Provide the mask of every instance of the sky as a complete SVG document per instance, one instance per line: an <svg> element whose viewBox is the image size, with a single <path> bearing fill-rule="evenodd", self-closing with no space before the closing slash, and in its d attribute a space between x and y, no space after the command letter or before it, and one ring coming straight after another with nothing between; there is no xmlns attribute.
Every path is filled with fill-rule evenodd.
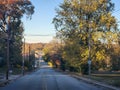
<svg viewBox="0 0 120 90"><path fill-rule="evenodd" d="M26 19L26 17L23 18L23 21L25 30L24 34L27 36L25 36L26 42L31 43L37 43L39 42L46 43L50 42L53 38L54 35L55 37L55 29L53 24L52 23L53 18L55 17L56 13L55 9L58 8L59 4L62 3L63 0L31 0L32 3L35 7L35 11L33 15L32 14L32 19L30 20ZM40 36L34 36L36 35L42 35Z"/></svg>
<svg viewBox="0 0 120 90"><path fill-rule="evenodd" d="M41 42L43 43L47 43L51 41L55 35L55 29L53 24L52 23L53 18L55 17L56 13L55 9L59 7L59 5L64 1L62 0L31 0L32 3L35 7L35 11L33 15L32 14L32 19L30 20L28 19L24 16L22 20L23 20L25 32L24 31L25 37L25 39L27 43L37 43ZM115 9L113 13L113 14L118 20L119 22L120 20L120 9L119 4L120 6L120 0L112 0L113 3L115 3Z"/></svg>

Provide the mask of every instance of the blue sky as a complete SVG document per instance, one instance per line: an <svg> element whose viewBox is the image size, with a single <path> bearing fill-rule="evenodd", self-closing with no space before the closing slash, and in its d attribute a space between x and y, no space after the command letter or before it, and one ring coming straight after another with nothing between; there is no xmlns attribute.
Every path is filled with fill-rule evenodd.
<svg viewBox="0 0 120 90"><path fill-rule="evenodd" d="M25 17L22 19L24 23L25 33L27 35L31 34L34 35L49 35L47 36L25 36L26 40L26 42L33 43L40 42L47 43L45 42L50 42L50 39L51 41L54 35L55 37L55 33L54 24L53 26L52 21L56 14L55 8L58 8L61 2L62 4L63 0L31 0L32 3L35 7L35 13L33 15L31 20L27 20ZM113 0L111 1L115 3L115 12L113 14L118 20L119 22L120 20L120 9L119 4L120 6L120 1L118 0Z"/></svg>
<svg viewBox="0 0 120 90"><path fill-rule="evenodd" d="M53 26L52 21L55 15L55 7L56 9L63 0L31 0L32 3L35 7L35 12L32 17L32 20L28 20L24 17L23 19L25 31L26 36L27 35L31 34L36 35L49 35L47 36L27 36L25 37L27 42L43 42L45 43L50 41L50 39L51 41L54 35L55 37L55 33L54 24Z"/></svg>
<svg viewBox="0 0 120 90"><path fill-rule="evenodd" d="M114 4L115 2L115 12L114 10L113 14L118 20L119 22L120 20L120 0L111 0Z"/></svg>

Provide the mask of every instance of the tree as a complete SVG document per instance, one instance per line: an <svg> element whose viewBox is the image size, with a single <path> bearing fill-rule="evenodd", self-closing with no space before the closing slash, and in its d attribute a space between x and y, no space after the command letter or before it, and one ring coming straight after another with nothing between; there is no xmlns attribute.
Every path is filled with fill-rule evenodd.
<svg viewBox="0 0 120 90"><path fill-rule="evenodd" d="M45 55L43 57L46 62L52 62L53 65L55 65L55 67L60 67L61 63L61 59L60 50L60 46L61 46L59 42L55 37L54 40L53 40L49 43L44 46L43 51Z"/></svg>
<svg viewBox="0 0 120 90"><path fill-rule="evenodd" d="M11 30L12 29L11 33L12 35L10 42L10 60L11 64L15 65L16 67L17 64L22 65L22 43L23 45L22 40L22 35L24 30L23 25L24 24L20 23L21 21L17 22L12 23L11 27L12 26ZM19 25L16 24L18 24L19 22Z"/></svg>
<svg viewBox="0 0 120 90"><path fill-rule="evenodd" d="M28 17L32 17L30 16L32 15L34 11L34 7L33 6L29 0L23 0L25 1L21 0L2 0L4 1L0 1L0 20L1 24L0 22L0 28L1 30L6 32L5 29L9 28L5 26L7 25L6 24L13 22L15 22L19 21L20 18L25 14L27 14Z"/></svg>
<svg viewBox="0 0 120 90"><path fill-rule="evenodd" d="M0 46L5 46L10 49L10 61L15 64L19 62L22 58L22 43L23 33L24 29L23 26L21 19L24 14L26 14L28 18L32 19L31 18L31 17L34 12L34 7L30 1L28 0L3 0L1 1L0 2L0 31L2 35L1 34L0 38L5 39L4 43L1 43ZM9 44L9 48L6 44L6 41L10 41L8 42ZM0 50L3 50L1 47ZM6 50L3 52L6 53ZM19 57L19 61L18 59Z"/></svg>
<svg viewBox="0 0 120 90"><path fill-rule="evenodd" d="M71 65L72 63L75 68L75 62L77 63L79 62L80 64L76 67L87 65L87 60L90 59L92 60L92 64L94 65L94 69L98 69L101 67L105 68L102 66L102 62L106 61L105 60L106 55L107 56L104 44L107 45L112 44L116 39L117 41L118 37L114 37L115 34L118 35L118 32L116 20L114 16L112 16L111 12L112 12L114 8L114 4L110 1L112 0L64 0L64 3L61 4L59 9L57 9L57 14L53 20L53 22L57 31L57 35L58 37L63 39L65 43L68 49L64 49L64 53L68 52L71 53L73 53L73 55L69 54L66 55L65 59L68 63L71 59L72 60ZM79 54L79 55L75 53L73 52L78 52ZM75 48L76 46L77 50L72 48ZM72 52L69 52L71 49L72 49ZM68 57L72 56L71 57L71 58ZM70 42L68 43L65 42ZM89 48L88 46L89 44Z"/></svg>

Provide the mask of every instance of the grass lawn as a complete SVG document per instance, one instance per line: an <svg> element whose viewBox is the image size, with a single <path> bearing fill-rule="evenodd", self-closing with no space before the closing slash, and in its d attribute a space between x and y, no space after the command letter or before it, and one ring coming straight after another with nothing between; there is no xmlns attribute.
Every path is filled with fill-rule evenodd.
<svg viewBox="0 0 120 90"><path fill-rule="evenodd" d="M120 74L93 74L90 76L85 75L84 77L92 79L98 81L111 85L118 87L120 87Z"/></svg>

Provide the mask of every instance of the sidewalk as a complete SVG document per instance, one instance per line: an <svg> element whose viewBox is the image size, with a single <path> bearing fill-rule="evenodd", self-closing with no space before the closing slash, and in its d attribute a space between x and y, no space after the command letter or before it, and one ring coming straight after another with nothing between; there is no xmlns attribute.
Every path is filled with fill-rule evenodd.
<svg viewBox="0 0 120 90"><path fill-rule="evenodd" d="M23 76L22 74L14 75L10 74L9 76L9 80L6 80L5 73L4 76L0 74L0 87L4 86L12 81L13 81ZM25 72L24 75L30 74L31 73L35 71L36 70L29 72Z"/></svg>
<svg viewBox="0 0 120 90"><path fill-rule="evenodd" d="M19 75L9 75L9 80L6 80L6 77L4 76L5 77L1 76L0 81L0 87L5 85L12 81L17 79L18 78L22 76L21 74Z"/></svg>

